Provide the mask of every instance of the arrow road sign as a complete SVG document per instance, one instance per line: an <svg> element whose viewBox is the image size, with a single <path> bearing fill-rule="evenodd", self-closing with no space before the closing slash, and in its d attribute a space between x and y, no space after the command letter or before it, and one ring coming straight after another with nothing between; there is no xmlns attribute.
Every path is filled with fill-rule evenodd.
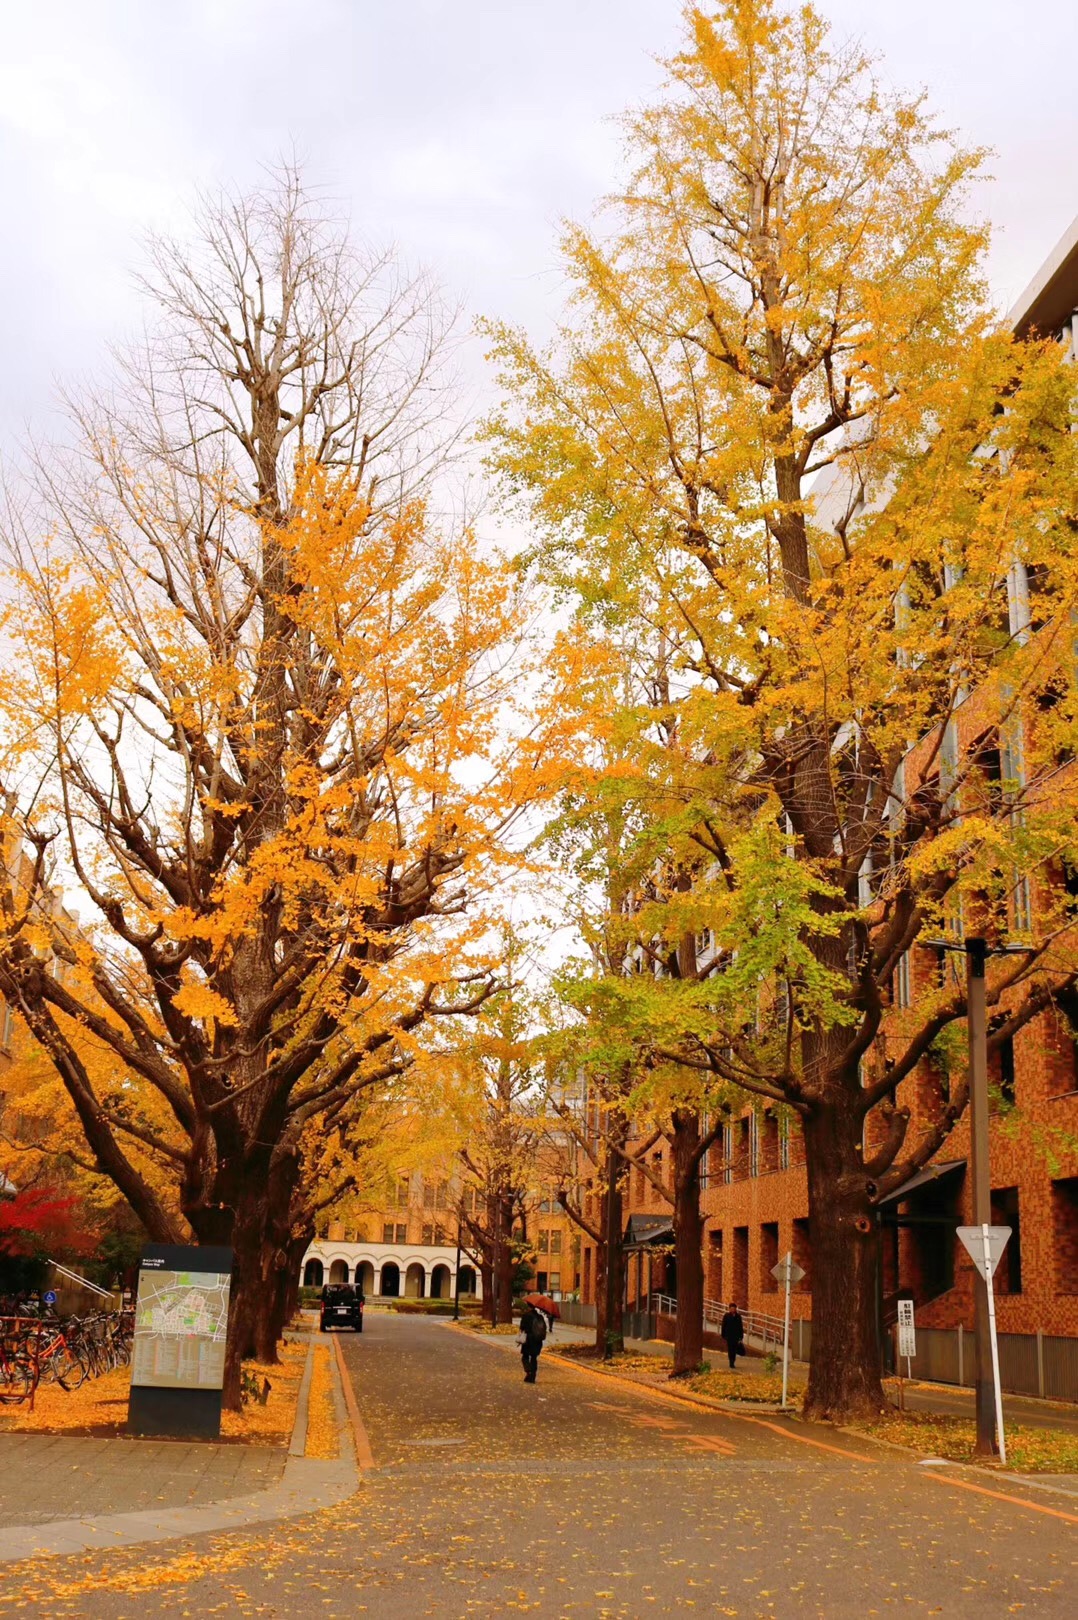
<svg viewBox="0 0 1078 1620"><path fill-rule="evenodd" d="M771 1269L771 1274L783 1287L789 1281L790 1285L795 1285L802 1280L805 1275L804 1271L788 1254Z"/></svg>
<svg viewBox="0 0 1078 1620"><path fill-rule="evenodd" d="M959 1226L956 1232L978 1270L984 1272L984 1241L981 1226ZM1012 1231L1009 1226L991 1226L987 1227L989 1258L993 1277Z"/></svg>

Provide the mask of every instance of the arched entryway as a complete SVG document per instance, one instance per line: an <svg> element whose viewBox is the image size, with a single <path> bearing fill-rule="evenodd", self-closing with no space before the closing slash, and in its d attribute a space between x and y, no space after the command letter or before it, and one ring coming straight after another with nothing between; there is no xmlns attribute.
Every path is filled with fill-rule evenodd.
<svg viewBox="0 0 1078 1620"><path fill-rule="evenodd" d="M459 1291L461 1295L474 1295L476 1291L476 1275L474 1269L470 1266L461 1266L459 1273Z"/></svg>
<svg viewBox="0 0 1078 1620"><path fill-rule="evenodd" d="M405 1279L405 1296L412 1298L420 1298L424 1297L425 1270L422 1264L418 1262L413 1262L408 1266Z"/></svg>
<svg viewBox="0 0 1078 1620"><path fill-rule="evenodd" d="M382 1264L380 1284L380 1294L385 1297L398 1297L400 1293L400 1270L397 1264L391 1261L387 1261Z"/></svg>
<svg viewBox="0 0 1078 1620"><path fill-rule="evenodd" d="M329 1283L333 1286L347 1284L349 1279L347 1262L338 1258L331 1263L329 1275Z"/></svg>
<svg viewBox="0 0 1078 1620"><path fill-rule="evenodd" d="M430 1282L430 1297L434 1299L449 1299L451 1292L451 1275L449 1266L445 1264L436 1264L432 1270Z"/></svg>
<svg viewBox="0 0 1078 1620"><path fill-rule="evenodd" d="M357 1264L355 1271L355 1285L366 1295L372 1294L374 1290L374 1267L370 1261L364 1261Z"/></svg>
<svg viewBox="0 0 1078 1620"><path fill-rule="evenodd" d="M304 1287L322 1288L324 1281L324 1268L320 1259L309 1259L306 1264L304 1270Z"/></svg>

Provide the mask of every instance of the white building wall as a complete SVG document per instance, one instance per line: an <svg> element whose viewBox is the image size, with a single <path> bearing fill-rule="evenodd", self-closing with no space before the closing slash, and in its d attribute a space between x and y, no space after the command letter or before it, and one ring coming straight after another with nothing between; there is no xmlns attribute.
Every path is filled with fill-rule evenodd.
<svg viewBox="0 0 1078 1620"><path fill-rule="evenodd" d="M373 1285L364 1291L381 1296L383 1267L388 1263L397 1266L400 1280L399 1297L416 1297L415 1287L408 1288L409 1268L422 1268L422 1297L430 1299L433 1274L439 1265L448 1269L448 1282L440 1297L452 1299L455 1293L457 1252L455 1245L396 1244L335 1241L320 1239L314 1241L305 1253L301 1270L301 1279L306 1277L308 1264L312 1260L322 1263L324 1280L328 1283L335 1263L346 1268L348 1283L355 1283L358 1270L368 1264L373 1274ZM475 1279L474 1296L470 1294L463 1297L480 1297L482 1288L480 1270L469 1257L461 1253L461 1270L470 1269ZM418 1278L418 1269L412 1269L413 1284Z"/></svg>

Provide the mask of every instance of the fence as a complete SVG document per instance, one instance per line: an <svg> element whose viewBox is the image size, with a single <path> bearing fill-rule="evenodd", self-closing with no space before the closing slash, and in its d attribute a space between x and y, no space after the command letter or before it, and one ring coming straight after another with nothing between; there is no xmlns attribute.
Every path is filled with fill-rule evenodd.
<svg viewBox="0 0 1078 1620"><path fill-rule="evenodd" d="M1001 1386L1008 1393L1078 1401L1078 1338L1038 1334L999 1334ZM917 1351L910 1371L924 1381L973 1386L976 1353L972 1333L967 1330L916 1329ZM677 1301L672 1296L652 1295L649 1312L625 1312L624 1330L627 1337L646 1339L658 1336L658 1315L675 1317ZM753 1347L768 1350L781 1346L781 1320L760 1313L744 1312L747 1339ZM812 1322L802 1319L790 1321L790 1352L794 1360L807 1361L811 1353ZM561 1320L592 1329L596 1324L596 1306L577 1302L561 1302ZM722 1307L710 1301L705 1303L705 1327L714 1332L718 1322L711 1320ZM887 1347L890 1369L895 1371L894 1340L889 1335Z"/></svg>
<svg viewBox="0 0 1078 1620"><path fill-rule="evenodd" d="M1030 1335L1002 1333L998 1337L1001 1386L1008 1393L1078 1401L1078 1339L1039 1333ZM917 1355L912 1359L911 1370L914 1376L929 1381L973 1386L975 1370L975 1347L973 1334L960 1327L956 1330L922 1329L916 1331ZM905 1372L905 1361L896 1362L893 1340L889 1345L892 1367Z"/></svg>

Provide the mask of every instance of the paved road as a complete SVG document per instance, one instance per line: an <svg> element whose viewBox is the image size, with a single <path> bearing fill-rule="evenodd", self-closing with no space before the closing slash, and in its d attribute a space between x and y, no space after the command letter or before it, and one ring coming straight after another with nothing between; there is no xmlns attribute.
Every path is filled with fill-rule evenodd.
<svg viewBox="0 0 1078 1620"><path fill-rule="evenodd" d="M42 1614L132 1617L136 1615L377 1616L381 1620L469 1616L630 1617L691 1614L840 1620L899 1612L961 1617L1072 1616L1078 1580L1078 1524L1073 1502L1044 1494L1045 1514L939 1481L938 1473L827 1430L777 1426L670 1405L572 1368L541 1365L538 1384L526 1386L513 1351L423 1319L370 1313L365 1334L343 1342L378 1467L352 1504L257 1533L211 1538L88 1562L54 1562L28 1579L8 1578L0 1607L33 1602Z"/></svg>

